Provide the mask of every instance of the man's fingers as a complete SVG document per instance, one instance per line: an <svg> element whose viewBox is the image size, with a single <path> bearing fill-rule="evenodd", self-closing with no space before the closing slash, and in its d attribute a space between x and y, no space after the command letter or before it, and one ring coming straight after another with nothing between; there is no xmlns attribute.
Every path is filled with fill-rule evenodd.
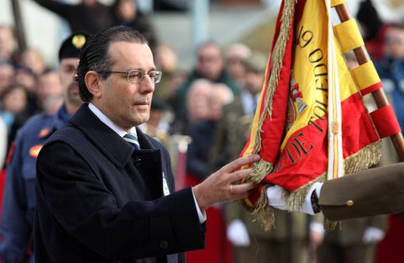
<svg viewBox="0 0 404 263"><path fill-rule="evenodd" d="M250 169L239 170L235 172L232 173L230 177L229 175L229 182L232 183L239 181L247 177L252 171L252 169L248 168Z"/></svg>
<svg viewBox="0 0 404 263"><path fill-rule="evenodd" d="M233 161L221 168L222 171L225 172L231 172L240 168L241 167L250 163L258 161L260 158L261 157L257 154L252 154L252 155L241 157Z"/></svg>
<svg viewBox="0 0 404 263"><path fill-rule="evenodd" d="M242 184L232 185L231 190L231 194L234 195L238 195L246 193L247 195L248 191L249 191L256 187L256 185L252 183L244 183Z"/></svg>

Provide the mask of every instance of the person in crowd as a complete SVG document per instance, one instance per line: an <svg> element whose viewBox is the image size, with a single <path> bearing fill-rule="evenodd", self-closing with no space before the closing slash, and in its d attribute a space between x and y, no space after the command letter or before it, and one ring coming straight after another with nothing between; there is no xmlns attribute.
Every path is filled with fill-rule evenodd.
<svg viewBox="0 0 404 263"><path fill-rule="evenodd" d="M400 125L403 131L404 125L404 24L392 24L387 29L385 33L385 58L376 65L379 75L383 83L384 89L388 95L390 95L395 112Z"/></svg>
<svg viewBox="0 0 404 263"><path fill-rule="evenodd" d="M24 66L18 65L17 66L15 72L15 81L14 79L15 84L24 86L28 93L28 103L26 111L26 115L29 117L36 113L40 110L40 107L38 101L38 94L37 96L38 90L38 75L37 75L29 68ZM27 118L23 120L25 121Z"/></svg>
<svg viewBox="0 0 404 263"><path fill-rule="evenodd" d="M167 152L161 144L135 127L149 120L150 105L155 85L160 80L161 72L156 70L151 50L143 36L130 28L121 26L110 28L97 34L89 40L81 54L77 77L81 97L84 103L65 127L56 131L40 151L37 162L37 206L34 224L35 251L38 262L48 261L61 262L134 262L136 258L140 262L183 262L184 255L179 252L204 247L204 211L215 203L243 198L255 186L250 183L232 184L249 175L250 171L237 171L241 166L259 160L257 154L237 159L211 175L203 182L194 187L174 192L174 183Z"/></svg>
<svg viewBox="0 0 404 263"><path fill-rule="evenodd" d="M144 133L157 140L161 142L163 145L168 146L170 136L169 132L171 119L172 119L172 114L168 111L167 106L161 99L154 97L151 104L150 115L149 120L145 123L139 126L139 127Z"/></svg>
<svg viewBox="0 0 404 263"><path fill-rule="evenodd" d="M52 69L48 69L39 77L38 88L38 98L42 109L46 112L50 114L54 113L59 109L63 102L63 96L64 88L61 83L59 73L59 71Z"/></svg>
<svg viewBox="0 0 404 263"><path fill-rule="evenodd" d="M21 112L26 108L28 101L28 97L26 89L23 86L19 85L12 85L4 91L1 97L2 110L6 111L14 116Z"/></svg>
<svg viewBox="0 0 404 263"><path fill-rule="evenodd" d="M157 49L157 52L156 57L159 68L164 73L170 74L174 73L177 69L178 59L178 57L176 53L173 49L172 47L167 44L160 44Z"/></svg>
<svg viewBox="0 0 404 263"><path fill-rule="evenodd" d="M116 0L112 7L114 20L114 25L123 25L128 26L138 31L144 35L150 46L153 52L153 54L157 46L157 37L152 23L151 22L149 17L141 12L137 7L136 2L132 0Z"/></svg>
<svg viewBox="0 0 404 263"><path fill-rule="evenodd" d="M163 74L162 79L159 85L159 89L155 91L154 97L158 97L165 101L173 97L176 91L180 86L181 83L176 83L176 78L179 73L181 77L181 72L178 72L177 66L178 62L178 57L175 51L169 45L165 44L160 44L156 50L156 56L157 64L159 68Z"/></svg>
<svg viewBox="0 0 404 263"><path fill-rule="evenodd" d="M13 28L10 26L4 25L0 25L0 61L12 61L17 48L17 42L15 37Z"/></svg>
<svg viewBox="0 0 404 263"><path fill-rule="evenodd" d="M2 118L0 118L0 166L2 170L4 166L7 153L7 149L8 140L7 142L8 134L8 130L6 125Z"/></svg>
<svg viewBox="0 0 404 263"><path fill-rule="evenodd" d="M210 166L214 169L221 166L239 155L249 135L249 129L255 110L263 83L264 76L266 65L265 56L260 53L253 53L248 58L243 61L243 66L245 69L244 85L240 95L230 104L223 108L223 112L224 116L220 119L218 130L213 148L211 154L211 162Z"/></svg>
<svg viewBox="0 0 404 263"><path fill-rule="evenodd" d="M21 54L21 56L18 64L26 67L32 70L35 74L39 75L42 74L46 67L45 62L42 55L39 50L31 48L26 48Z"/></svg>
<svg viewBox="0 0 404 263"><path fill-rule="evenodd" d="M10 131L13 124L15 120L17 114L23 111L27 105L28 97L27 93L24 87L20 85L12 85L6 88L0 97L1 105L1 112L0 114L6 125Z"/></svg>
<svg viewBox="0 0 404 263"><path fill-rule="evenodd" d="M21 118L26 112L29 105L29 94L25 87L17 84L13 84L5 90L1 97L2 110L0 114L3 120L6 124L8 132L7 149L8 150L13 140L15 135L14 130L20 124Z"/></svg>
<svg viewBox="0 0 404 263"><path fill-rule="evenodd" d="M15 73L15 79L14 81L15 85L20 85L24 87L26 92L27 98L27 102L25 108L20 112L15 115L14 121L9 131L8 144L8 149L10 148L11 144L14 140L17 132L19 128L21 128L28 119L41 111L41 107L38 101L37 89L38 83L38 76L29 68L21 65L17 65Z"/></svg>
<svg viewBox="0 0 404 263"><path fill-rule="evenodd" d="M214 121L216 122L222 117L223 107L228 104L232 102L234 100L234 96L230 89L227 85L221 83L217 83L212 85L212 93L209 99L209 103L210 109L209 119Z"/></svg>
<svg viewBox="0 0 404 263"><path fill-rule="evenodd" d="M79 96L77 83L73 79L79 60L79 53L87 38L85 34L73 34L64 41L61 46L59 52L60 74L60 81L63 87L64 103L57 112L53 114L43 113L35 116L28 120L24 126L18 132L15 142L15 149L6 172L6 183L4 193L1 223L0 228L1 239L0 244L0 257L3 262L26 262L27 256L27 247L32 243L33 225L36 204L35 189L36 171L35 167L38 154L42 146L52 133L67 123L71 116L78 108L82 102ZM31 255L30 262L33 262L35 256ZM80 38L83 41L72 41L76 38Z"/></svg>
<svg viewBox="0 0 404 263"><path fill-rule="evenodd" d="M187 101L186 105L187 105L188 118L189 122L194 122L200 120L208 119L209 115L209 101L212 91L212 84L210 81L203 79L198 79L193 82L191 86L187 97Z"/></svg>
<svg viewBox="0 0 404 263"><path fill-rule="evenodd" d="M15 81L14 79L15 84L23 85L30 93L35 93L37 92L38 76L29 68L24 66L18 65L17 66L15 70Z"/></svg>
<svg viewBox="0 0 404 263"><path fill-rule="evenodd" d="M385 234L386 226L386 216L377 216L375 217L370 217L345 220L340 222L340 227L333 230L327 230L324 237L324 241L319 248L319 252L318 263L352 263L356 262L373 263L375 259L375 249L378 242L382 240Z"/></svg>
<svg viewBox="0 0 404 263"><path fill-rule="evenodd" d="M245 45L240 43L236 43L231 45L226 49L225 54L225 62L226 68L231 76L238 84L241 88L244 85L243 80L244 82L245 69L243 61L248 58L251 54L251 50Z"/></svg>
<svg viewBox="0 0 404 263"><path fill-rule="evenodd" d="M212 145L215 132L216 132L217 122L221 115L222 107L232 101L234 97L229 87L223 84L211 84L210 91L207 95L207 106L206 104L207 113L204 118L190 122L188 127L186 133L191 138L191 142L188 148L186 162L186 184L191 186L196 185L206 179L209 174L208 164L209 156L209 152ZM206 235L206 240L207 246L202 250L194 251L187 253L187 260L194 263L215 261L222 262L227 262L231 259L230 244L226 239L225 230L225 224L221 208L221 204L212 207L207 210L207 217L211 219L207 223L208 231ZM194 96L198 94L191 90L189 94ZM193 100L198 100L200 96L196 96ZM191 106L194 104L188 104Z"/></svg>
<svg viewBox="0 0 404 263"><path fill-rule="evenodd" d="M386 216L377 216L375 217L370 217L345 220L341 222L341 226L334 230L329 229L326 231L323 244L319 247L319 262L374 262L375 256L375 248L378 242L384 237L386 229ZM383 143L382 154L382 162L387 163L391 163L395 161L390 157L392 150L392 148L385 147L387 143ZM347 64L350 69L356 68L358 64L354 54L349 53L345 55ZM366 107L375 108L374 103L371 97L364 97L364 102Z"/></svg>
<svg viewBox="0 0 404 263"><path fill-rule="evenodd" d="M383 51L384 41L384 35L386 28L386 26L380 16L378 11L373 4L371 0L363 0L360 4L356 17L360 27L362 35L366 45L366 48L369 53L371 57L377 61L383 58L384 50Z"/></svg>
<svg viewBox="0 0 404 263"><path fill-rule="evenodd" d="M191 84L190 89L187 95L186 102L186 110L183 115L179 116L175 116L174 122L172 125L172 129L177 132L183 133L187 130L189 123L196 122L194 121L204 120L209 118L209 101L212 87L212 83L205 79L197 79Z"/></svg>
<svg viewBox="0 0 404 263"><path fill-rule="evenodd" d="M276 227L270 231L265 231L261 225L257 222L253 215L238 203L229 203L224 206L224 212L227 225L227 236L232 245L233 257L233 262L266 262L289 263L293 262L300 263L309 262L309 255L312 256L316 247L321 243L323 233L321 216L314 218L298 213L289 213L281 211L276 212ZM214 138L209 156L209 166L212 171L224 163L237 158L249 136L249 129L255 110L255 106L262 88L266 64L265 55L253 51L250 56L242 61L245 72L241 94L231 103L223 107L223 115L219 121L217 131ZM310 225L310 231L307 230Z"/></svg>
<svg viewBox="0 0 404 263"><path fill-rule="evenodd" d="M88 34L92 34L96 33L101 30L113 25L113 20L111 8L110 6L104 4L97 0L83 0L76 4L66 3L62 1L52 0L33 0L38 4L52 12L56 13L58 15L62 18L66 20L69 25L72 32L84 32Z"/></svg>
<svg viewBox="0 0 404 263"><path fill-rule="evenodd" d="M13 84L14 80L15 70L12 64L11 64L7 62L1 62L0 60L0 97L5 90L5 89Z"/></svg>
<svg viewBox="0 0 404 263"><path fill-rule="evenodd" d="M224 84L211 84L210 88L203 87L202 90L197 82L197 85L192 87L188 101L189 110L193 116L187 128L186 134L190 136L192 140L188 148L187 157L187 173L198 180L195 181L199 182L203 181L209 173L208 161L210 149L213 143L214 135L216 132L217 122L220 118L222 114L222 110L223 106L230 103L234 98L234 97L230 89ZM201 102L203 94L206 94L206 102ZM197 107L199 109L190 109Z"/></svg>
<svg viewBox="0 0 404 263"><path fill-rule="evenodd" d="M232 91L235 96L239 95L240 89L235 82L231 77L224 67L224 63L220 46L214 42L207 42L201 45L200 45L197 51L197 60L196 67L189 75L186 80L178 90L175 94L174 98L171 101L172 106L176 116L180 116L184 114L186 97L191 83L195 80L200 78L204 78L214 83L222 83L227 85Z"/></svg>

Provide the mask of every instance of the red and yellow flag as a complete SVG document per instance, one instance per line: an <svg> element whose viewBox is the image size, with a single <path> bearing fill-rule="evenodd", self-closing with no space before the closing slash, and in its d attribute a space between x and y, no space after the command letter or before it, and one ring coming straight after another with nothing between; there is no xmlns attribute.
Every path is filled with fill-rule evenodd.
<svg viewBox="0 0 404 263"><path fill-rule="evenodd" d="M327 0L283 0L277 22L271 56L267 67L265 80L253 121L249 140L243 149L242 156L258 152L261 157L260 162L254 164L254 171L249 180L261 183L259 189L245 201L247 205L256 209L261 209L266 206L263 190L267 184L278 184L287 190L288 203L291 208L300 206L308 188L314 181L331 179L359 171L377 163L380 159L380 138L363 103L360 85L347 65L344 54L346 43L341 44L335 33L330 17L331 3ZM375 83L368 84L377 85L381 81L375 76Z"/></svg>

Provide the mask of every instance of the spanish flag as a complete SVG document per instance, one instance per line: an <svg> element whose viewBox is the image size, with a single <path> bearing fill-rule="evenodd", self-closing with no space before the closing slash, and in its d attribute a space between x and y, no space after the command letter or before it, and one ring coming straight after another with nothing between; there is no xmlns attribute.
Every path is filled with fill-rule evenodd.
<svg viewBox="0 0 404 263"><path fill-rule="evenodd" d="M259 153L262 159L253 165L253 171L248 180L260 183L259 187L245 200L245 204L259 214L266 225L273 224L264 191L268 185L279 185L288 191L284 193L291 211L301 206L307 191L314 182L333 179L365 169L379 162L381 156L379 131L363 103L363 95L381 88L381 83L371 61L352 70L347 66L345 54L364 44L354 19L334 26L331 17L333 7L346 1L340 0L283 0L278 16L270 58L266 70L264 83L251 128L249 139L240 156Z"/></svg>

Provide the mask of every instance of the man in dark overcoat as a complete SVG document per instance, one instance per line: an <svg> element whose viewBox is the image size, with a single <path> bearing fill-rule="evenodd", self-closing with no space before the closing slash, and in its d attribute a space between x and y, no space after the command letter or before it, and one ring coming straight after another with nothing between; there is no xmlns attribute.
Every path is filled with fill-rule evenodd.
<svg viewBox="0 0 404 263"><path fill-rule="evenodd" d="M156 69L150 48L142 35L127 27L113 27L97 34L87 42L81 54L77 77L81 97L85 103L72 118L68 125L55 133L41 150L37 164L37 212L35 218L35 249L37 262L166 262L184 262L183 251L204 247L204 234L205 210L217 202L244 198L255 185L238 182L249 174L250 170L239 171L240 166L259 160L257 155L237 159L211 175L202 183L194 187L175 192L168 153L160 143L144 134L136 126L148 121L153 90L161 78L161 72Z"/></svg>

